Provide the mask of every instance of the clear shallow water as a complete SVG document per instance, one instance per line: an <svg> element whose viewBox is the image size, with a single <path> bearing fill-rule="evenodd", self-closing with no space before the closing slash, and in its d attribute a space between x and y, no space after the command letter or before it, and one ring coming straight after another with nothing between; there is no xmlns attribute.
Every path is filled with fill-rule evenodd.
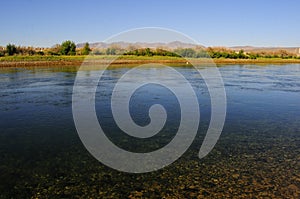
<svg viewBox="0 0 300 199"><path fill-rule="evenodd" d="M187 67L176 67L193 85L200 103L201 119L198 135L191 147L179 160L167 167L155 172L144 174L129 174L116 171L101 164L90 155L83 146L77 134L72 117L71 102L73 85L76 74L76 70L38 68L26 69L0 69L0 198L58 198L103 197L107 198L146 197L170 197L176 198L204 196L213 198L220 197L290 197L298 198L300 191L300 65L269 65L265 66L251 65L227 65L219 68L224 80L228 103L226 121L222 135L213 151L203 159L198 159L197 154L208 125L210 114L210 100L204 82L198 79L195 71ZM134 121L142 126L150 122L147 113L150 104L161 103L165 107L169 115L164 129L154 139L138 140L122 134L112 119L109 101L113 85L129 68L107 70L103 79L104 85L98 89L96 101L97 116L107 135L117 144L125 149L138 152L145 152L155 150L170 142L179 125L180 113L176 98L165 88L155 85L141 87L132 98L131 113ZM86 71L86 75L93 75L93 71ZM163 69L155 68L158 72L163 74Z"/></svg>

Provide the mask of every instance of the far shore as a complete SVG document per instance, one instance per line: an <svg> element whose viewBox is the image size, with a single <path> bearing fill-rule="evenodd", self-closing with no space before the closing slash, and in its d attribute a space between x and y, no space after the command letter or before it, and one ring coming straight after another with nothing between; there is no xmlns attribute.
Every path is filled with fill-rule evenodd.
<svg viewBox="0 0 300 199"><path fill-rule="evenodd" d="M88 58L84 56L26 56L16 56L12 57L0 57L0 67L19 67L42 66L54 67L61 66L79 66L83 63L96 64L109 64L113 60L113 65L132 64L160 63L163 64L190 64L191 62L194 64L199 64L212 63L212 61L216 64L281 64L296 63L300 63L300 59L293 59L271 58L243 59L232 59L220 58L216 59L198 58L187 58L175 57L155 56L151 57L147 56L104 56L90 57Z"/></svg>

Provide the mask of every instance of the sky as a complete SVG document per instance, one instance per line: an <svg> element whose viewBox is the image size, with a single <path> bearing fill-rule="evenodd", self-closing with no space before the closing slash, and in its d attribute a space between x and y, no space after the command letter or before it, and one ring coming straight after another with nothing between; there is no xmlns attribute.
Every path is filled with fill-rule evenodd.
<svg viewBox="0 0 300 199"><path fill-rule="evenodd" d="M2 0L1 7L0 46L4 46L10 43L23 46L50 47L65 40L71 40L77 43L103 41L111 36L130 29L145 27L159 27L171 29L184 33L194 39L199 43L206 46L265 46L300 47L300 0L253 0L249 1L235 0L140 0L64 0L41 1L37 0Z"/></svg>

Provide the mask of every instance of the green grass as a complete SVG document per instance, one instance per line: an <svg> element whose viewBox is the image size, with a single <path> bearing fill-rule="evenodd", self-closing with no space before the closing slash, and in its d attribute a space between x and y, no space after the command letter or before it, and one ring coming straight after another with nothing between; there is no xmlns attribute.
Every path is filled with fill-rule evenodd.
<svg viewBox="0 0 300 199"><path fill-rule="evenodd" d="M51 56L46 55L42 56L40 55L26 56L22 56L18 55L16 56L8 56L0 57L0 63L7 62L33 62L35 61L40 62L44 61L49 62L53 61L54 62L59 61L76 62L80 62L87 58L94 60L116 59L120 60L141 61L145 60L162 61L164 60L178 62L184 61L184 59L180 57L160 56L146 56L124 55L119 56L117 55L105 55L85 56L81 55L69 56ZM268 58L246 59L234 59L218 58L213 60L217 63L300 63L300 59L290 59L272 58ZM187 58L188 60L201 61L201 58Z"/></svg>
<svg viewBox="0 0 300 199"><path fill-rule="evenodd" d="M292 58L287 59L277 58L266 58L248 59L233 59L219 58L217 59L213 59L215 63L300 63L300 59Z"/></svg>
<svg viewBox="0 0 300 199"><path fill-rule="evenodd" d="M46 56L37 55L29 56L22 56L19 55L15 56L8 56L0 57L0 62L9 61L82 61L87 57L85 56L80 55L70 56L50 56L52 55ZM144 56L124 55L119 56L117 55L98 55L94 56L88 56L89 58L98 60L105 59L112 59L117 58L123 60L179 60L183 59L179 57L159 56Z"/></svg>
<svg viewBox="0 0 300 199"><path fill-rule="evenodd" d="M10 56L0 57L0 62L9 61L7 62L18 61L80 61L84 60L84 56L49 56L36 55L30 56L22 56L19 55L15 56Z"/></svg>
<svg viewBox="0 0 300 199"><path fill-rule="evenodd" d="M119 59L134 60L181 60L184 59L180 57L164 56L144 56L128 55L123 55L119 57Z"/></svg>

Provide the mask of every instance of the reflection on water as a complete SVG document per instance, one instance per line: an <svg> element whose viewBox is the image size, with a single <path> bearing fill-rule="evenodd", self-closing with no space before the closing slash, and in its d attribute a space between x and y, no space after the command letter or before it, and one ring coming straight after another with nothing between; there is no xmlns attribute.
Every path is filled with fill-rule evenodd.
<svg viewBox="0 0 300 199"><path fill-rule="evenodd" d="M236 65L219 67L223 77L228 100L227 116L223 133L215 148L206 158L199 160L197 154L208 125L210 116L210 101L205 83L197 79L197 73L193 69L186 67L175 68L188 79L197 93L201 112L201 120L198 135L192 146L178 161L167 167L155 172L144 174L128 174L113 170L96 161L84 148L78 136L72 119L71 104L72 88L76 74L76 68L60 68L0 69L0 186L0 198L68 198L72 197L79 198L95 197L112 198L151 198L156 197L185 198L208 197L212 198L239 197L261 197L298 198L300 190L300 64L278 66ZM137 139L122 134L112 119L109 100L114 83L130 68L113 68L107 71L97 92L96 104L97 116L111 140L125 149L140 152L152 151L164 146L173 138L180 120L180 112L176 98L165 88L155 85L148 85L140 88L131 99L131 113L136 124L145 125L149 122L147 111L152 104L160 103L167 109L168 119L164 128L157 136L145 140ZM93 71L86 71L86 75L93 76Z"/></svg>

